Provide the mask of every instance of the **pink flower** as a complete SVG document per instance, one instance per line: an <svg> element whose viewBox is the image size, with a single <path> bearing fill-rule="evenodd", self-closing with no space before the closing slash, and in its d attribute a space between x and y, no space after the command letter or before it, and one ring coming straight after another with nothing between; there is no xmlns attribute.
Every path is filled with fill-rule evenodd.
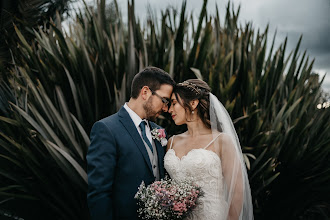
<svg viewBox="0 0 330 220"><path fill-rule="evenodd" d="M166 146L167 144L166 134L164 129L156 128L151 131L152 137L154 139L158 140L161 144L162 146Z"/></svg>
<svg viewBox="0 0 330 220"><path fill-rule="evenodd" d="M182 213L187 211L186 204L184 203L178 202L174 204L173 205L173 210L178 212Z"/></svg>
<svg viewBox="0 0 330 220"><path fill-rule="evenodd" d="M159 138L165 138L166 137L165 130L163 129L158 129L159 134L158 135Z"/></svg>
<svg viewBox="0 0 330 220"><path fill-rule="evenodd" d="M143 181L142 182L137 193L134 197L140 201L138 203L140 207L138 211L141 216L146 216L146 219L180 219L188 215L196 206L198 202L197 198L201 195L199 190L201 189L197 185L192 183L190 180L179 182L171 180L166 179L164 180L157 181L146 187ZM164 135L164 129L159 136ZM158 136L158 130L157 132L157 138Z"/></svg>

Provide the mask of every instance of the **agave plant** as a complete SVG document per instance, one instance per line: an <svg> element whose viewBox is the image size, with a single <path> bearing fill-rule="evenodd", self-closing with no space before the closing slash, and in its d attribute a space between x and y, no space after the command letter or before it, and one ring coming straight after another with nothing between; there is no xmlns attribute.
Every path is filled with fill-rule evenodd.
<svg viewBox="0 0 330 220"><path fill-rule="evenodd" d="M240 27L237 22L239 13L228 4L223 26L218 11L214 17L207 14L205 0L198 21L186 11L186 1L183 2L180 13L171 7L162 11L160 23L151 13L147 20L146 25L142 26L134 13L134 1L128 4L128 20L124 23L116 1L107 7L104 0L99 0L95 10L86 7L84 12L79 12L67 31L61 25L60 15L46 28L34 29L32 43L27 39L18 26L15 30L18 38L18 50L13 52L13 62L6 92L9 98L3 99L0 136L0 193L2 204L7 205L7 210L24 216L24 210L14 211L10 205L30 199L29 210L38 210L38 206L52 210L41 215L45 218L78 219L88 219L85 194L87 189L85 157L89 143L88 135L93 122L116 112L129 97L133 75L146 66L153 65L164 69L177 81L198 77L209 83L213 92L223 103L234 121L241 143L249 173L256 218L319 218L329 216L327 209L329 203L326 198L330 190L327 183L330 179L329 158L330 126L328 122L330 110L315 108L321 96L321 80L312 71L313 61L309 61L306 53L299 53L300 39L295 50L286 56L286 38L279 48L274 48L275 35L268 51L268 28L262 33L256 32L250 23ZM166 116L159 121L172 135L185 128L177 128ZM41 216L36 211L34 216ZM6 103L8 99L10 108Z"/></svg>

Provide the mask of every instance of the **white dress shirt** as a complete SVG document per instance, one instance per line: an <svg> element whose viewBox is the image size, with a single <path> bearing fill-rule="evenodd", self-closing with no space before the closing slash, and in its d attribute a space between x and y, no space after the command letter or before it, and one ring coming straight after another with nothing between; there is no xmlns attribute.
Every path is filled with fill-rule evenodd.
<svg viewBox="0 0 330 220"><path fill-rule="evenodd" d="M134 111L128 107L127 103L125 103L124 107L126 111L127 111L139 133L147 151L152 167L153 173L157 181L158 179L159 181L160 177L158 167L158 161L157 150L154 142L151 135L151 132L148 121L146 119L142 119L146 122L145 130L146 128L146 135L152 145L153 151L154 153L150 150L148 146L143 139L142 134L142 132L139 126L142 121L142 120Z"/></svg>
<svg viewBox="0 0 330 220"><path fill-rule="evenodd" d="M133 110L128 107L127 103L125 103L124 107L130 116L138 131L142 139L142 135L141 130L139 126L142 121L145 121L146 123L145 130L146 128L146 135L151 144L152 142L153 144L151 133L150 127L148 121L149 120L144 119L142 120Z"/></svg>

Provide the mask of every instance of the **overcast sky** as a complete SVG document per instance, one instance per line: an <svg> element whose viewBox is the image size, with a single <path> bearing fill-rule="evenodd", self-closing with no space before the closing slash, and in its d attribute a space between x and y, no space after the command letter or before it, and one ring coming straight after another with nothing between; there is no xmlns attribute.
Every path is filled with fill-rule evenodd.
<svg viewBox="0 0 330 220"><path fill-rule="evenodd" d="M272 39L275 29L277 29L277 34L275 44L277 46L283 42L287 35L288 39L287 55L295 47L301 34L303 35L300 51L302 52L306 49L310 59L316 58L313 70L321 75L327 74L323 87L325 91L330 92L330 0L231 0L236 9L240 3L241 7L239 18L240 23L244 24L250 20L253 24L254 28L259 28L263 31L268 23L270 26L269 39ZM146 16L148 3L159 14L160 10L164 9L169 5L173 6L180 9L183 0L135 0L135 7L136 15L142 19ZM208 0L208 13L214 14L216 3L220 11L220 17L224 21L225 10L228 0ZM187 11L193 11L197 18L199 14L204 0L187 0ZM123 13L123 17L127 16L127 0L117 0Z"/></svg>

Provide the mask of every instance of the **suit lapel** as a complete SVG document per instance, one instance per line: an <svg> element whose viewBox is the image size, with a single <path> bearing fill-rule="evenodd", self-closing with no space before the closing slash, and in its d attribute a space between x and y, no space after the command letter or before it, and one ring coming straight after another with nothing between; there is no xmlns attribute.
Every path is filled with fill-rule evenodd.
<svg viewBox="0 0 330 220"><path fill-rule="evenodd" d="M165 153L164 148L158 140L154 139L153 139L157 150L158 162L160 178L164 177L164 165L163 161L164 155ZM157 127L155 123L149 123L151 130L152 130Z"/></svg>
<svg viewBox="0 0 330 220"><path fill-rule="evenodd" d="M121 122L127 131L131 136L137 146L144 158L151 172L152 172L152 168L151 164L147 151L143 142L140 135L137 130L134 123L127 112L123 106L118 112L120 119Z"/></svg>

